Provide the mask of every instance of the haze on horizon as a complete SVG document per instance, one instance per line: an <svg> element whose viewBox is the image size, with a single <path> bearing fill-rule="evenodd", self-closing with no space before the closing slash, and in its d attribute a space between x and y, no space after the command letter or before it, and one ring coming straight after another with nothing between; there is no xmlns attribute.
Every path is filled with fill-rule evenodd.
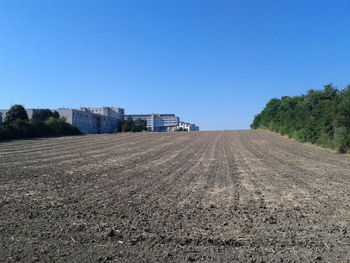
<svg viewBox="0 0 350 263"><path fill-rule="evenodd" d="M196 123L203 130L234 129L248 129L256 113L260 112L268 100L274 97L299 95L310 89L321 89L325 84L332 83L340 89L349 84L350 52L350 1L315 1L230 1L188 0L166 1L116 1L108 0L60 1L30 0L10 1L0 1L0 108L8 108L13 104L22 104L27 108L89 107L114 106L125 108L127 113L175 113L184 121Z"/></svg>

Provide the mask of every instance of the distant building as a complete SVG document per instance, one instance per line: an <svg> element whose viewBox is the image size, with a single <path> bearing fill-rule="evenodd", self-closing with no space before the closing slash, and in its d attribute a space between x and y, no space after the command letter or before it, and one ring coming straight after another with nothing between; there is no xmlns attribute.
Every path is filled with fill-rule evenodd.
<svg viewBox="0 0 350 263"><path fill-rule="evenodd" d="M194 124L184 122L180 122L180 118L174 114L133 114L125 115L125 111L123 108L111 107L92 108L82 107L78 109L63 108L53 109L51 111L57 111L61 117L65 118L66 121L80 129L82 133L86 134L107 133L112 133L121 128L122 121L130 117L134 120L138 119L147 120L147 129L150 131L175 131L181 128L182 129L188 131L199 131L199 127ZM32 119L34 114L41 111L43 109L26 109L27 114L29 119ZM8 110L0 110L0 123L2 123Z"/></svg>
<svg viewBox="0 0 350 263"><path fill-rule="evenodd" d="M179 125L178 125L174 127L169 128L169 131L183 130L186 131L199 131L199 126L197 126L194 124L184 122L180 122Z"/></svg>
<svg viewBox="0 0 350 263"><path fill-rule="evenodd" d="M78 128L85 134L108 133L112 133L120 128L124 115L124 109L118 108L102 107L104 108L89 108L83 107L79 109L66 109L62 108L56 109L60 116L65 118L67 122L73 124Z"/></svg>
<svg viewBox="0 0 350 263"><path fill-rule="evenodd" d="M124 117L124 109L120 108L106 107L101 108L86 108L74 109L62 108L51 110L58 112L60 116L65 118L67 122L75 126L81 130L84 134L107 133L111 133L119 129L122 121ZM34 113L42 111L40 109L26 109L27 114L29 119L32 118ZM5 116L8 110L0 110L0 115ZM1 116L0 123L4 120Z"/></svg>
<svg viewBox="0 0 350 263"><path fill-rule="evenodd" d="M130 117L134 120L139 119L146 120L147 122L147 129L151 131L167 131L170 129L169 128L177 126L179 123L179 117L175 116L175 114L131 114L129 115L125 115L124 119L126 119Z"/></svg>
<svg viewBox="0 0 350 263"><path fill-rule="evenodd" d="M108 116L119 119L124 119L124 110L123 108L109 107L103 107L101 108L81 108L79 109L84 110L86 109L90 111L95 114L99 114L101 115Z"/></svg>

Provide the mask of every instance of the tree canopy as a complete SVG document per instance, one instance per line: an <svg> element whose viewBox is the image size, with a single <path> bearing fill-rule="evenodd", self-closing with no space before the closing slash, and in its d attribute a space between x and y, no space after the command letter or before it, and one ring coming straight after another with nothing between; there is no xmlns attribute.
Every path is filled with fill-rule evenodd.
<svg viewBox="0 0 350 263"><path fill-rule="evenodd" d="M147 129L147 121L139 118L135 120L130 116L129 115L127 119L123 121L121 128L122 132L137 132L146 131Z"/></svg>
<svg viewBox="0 0 350 263"><path fill-rule="evenodd" d="M32 117L35 120L44 121L52 117L53 118L58 119L60 117L58 112L56 111L52 112L50 109L43 109L36 112L34 113Z"/></svg>
<svg viewBox="0 0 350 263"><path fill-rule="evenodd" d="M307 94L293 97L285 96L280 99L274 98L268 102L262 112L255 116L250 128L254 129L261 128L271 130L298 140L304 142L309 142L323 146L336 149L340 152L346 152L350 147L350 86L342 90L338 90L331 85L327 85L321 90L309 90Z"/></svg>
<svg viewBox="0 0 350 263"><path fill-rule="evenodd" d="M15 104L17 105L13 105L7 112L4 120L5 121L3 122L8 124L13 122L18 119L24 120L28 121L28 116L26 111L24 107L21 105Z"/></svg>

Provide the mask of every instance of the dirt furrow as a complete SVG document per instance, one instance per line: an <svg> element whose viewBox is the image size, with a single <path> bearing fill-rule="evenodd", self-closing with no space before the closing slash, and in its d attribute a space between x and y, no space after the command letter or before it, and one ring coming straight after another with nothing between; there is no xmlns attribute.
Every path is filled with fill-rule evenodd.
<svg viewBox="0 0 350 263"><path fill-rule="evenodd" d="M266 131L255 130L251 131L232 131L120 134L10 141L0 143L0 262L350 262L350 193L350 156L339 155L312 145L304 145Z"/></svg>

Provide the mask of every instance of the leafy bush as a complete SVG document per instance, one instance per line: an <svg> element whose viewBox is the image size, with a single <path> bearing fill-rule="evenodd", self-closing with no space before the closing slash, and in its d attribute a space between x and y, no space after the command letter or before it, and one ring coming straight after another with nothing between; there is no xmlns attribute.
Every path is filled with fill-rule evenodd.
<svg viewBox="0 0 350 263"><path fill-rule="evenodd" d="M34 120L35 119L31 120L30 119L29 123L31 127L32 131L32 137L36 138L48 136L50 135L50 130L48 126L42 121Z"/></svg>
<svg viewBox="0 0 350 263"><path fill-rule="evenodd" d="M255 129L259 128L268 129L296 139L302 142L309 142L331 148L336 149L340 152L344 152L348 151L350 143L350 86L343 90L336 89L331 85L326 85L323 90L309 90L307 94L293 97L285 96L280 99L275 98L270 100L266 105L262 112L255 116L250 128Z"/></svg>
<svg viewBox="0 0 350 263"><path fill-rule="evenodd" d="M68 123L62 118L58 119L51 117L43 123L47 126L49 130L49 134L52 136L59 136L64 135L62 136L75 135L80 135L82 134L80 130L76 127Z"/></svg>
<svg viewBox="0 0 350 263"><path fill-rule="evenodd" d="M139 118L134 121L134 127L133 131L135 132L139 132L146 131L147 129L147 121L145 120L143 120Z"/></svg>
<svg viewBox="0 0 350 263"><path fill-rule="evenodd" d="M15 138L15 133L13 129L10 125L5 124L1 124L3 125L0 125L0 139L11 139Z"/></svg>
<svg viewBox="0 0 350 263"><path fill-rule="evenodd" d="M12 128L13 136L16 138L27 138L32 136L32 132L31 127L28 121L21 119L17 119L13 121L8 125Z"/></svg>
<svg viewBox="0 0 350 263"><path fill-rule="evenodd" d="M127 119L122 122L121 129L122 132L137 132L146 131L147 129L147 121L139 118L135 120L130 116Z"/></svg>
<svg viewBox="0 0 350 263"><path fill-rule="evenodd" d="M346 153L350 147L350 132L345 129L346 128L341 128L340 130L339 128L335 136L336 145L336 149L338 153Z"/></svg>
<svg viewBox="0 0 350 263"><path fill-rule="evenodd" d="M39 111L34 113L32 117L33 121L34 120L44 121L52 117L53 118L58 119L59 117L59 113L56 111L52 112L51 110L47 109L43 109Z"/></svg>

